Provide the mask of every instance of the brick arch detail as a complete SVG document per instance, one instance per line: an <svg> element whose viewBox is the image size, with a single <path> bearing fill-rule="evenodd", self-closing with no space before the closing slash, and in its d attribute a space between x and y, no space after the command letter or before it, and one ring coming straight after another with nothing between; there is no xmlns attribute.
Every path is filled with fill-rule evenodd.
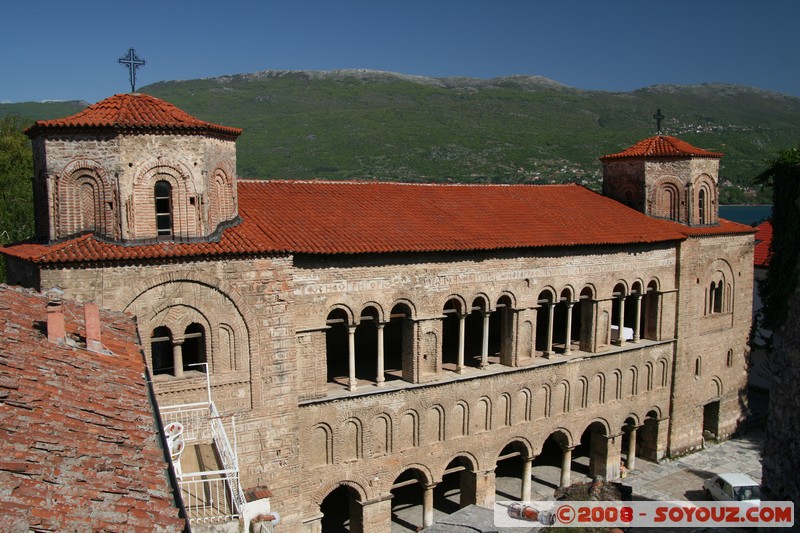
<svg viewBox="0 0 800 533"><path fill-rule="evenodd" d="M209 225L209 230L212 231L220 224L236 217L238 210L238 204L236 192L236 187L233 178L233 174L227 169L227 165L220 164L214 170L211 175L211 182L209 185L209 211L208 215Z"/></svg>
<svg viewBox="0 0 800 533"><path fill-rule="evenodd" d="M452 461L458 458L463 458L470 462L470 467L472 472L477 472L482 470L481 463L478 457L473 452L465 450L459 450L448 455L437 465L430 470L436 474L431 479L435 480L437 483L443 480L445 470Z"/></svg>
<svg viewBox="0 0 800 533"><path fill-rule="evenodd" d="M192 237L202 236L202 228L201 199L198 194L193 175L183 164L170 158L160 157L141 164L133 182L132 197L126 214L128 231L131 239L151 239L157 237L153 188L157 181L165 180L172 186L172 216L173 238Z"/></svg>
<svg viewBox="0 0 800 533"><path fill-rule="evenodd" d="M119 237L117 218L115 214L119 204L115 200L115 189L109 180L105 168L97 161L82 158L70 161L56 176L57 180L55 209L54 213L55 219L56 238L61 238L85 231L94 231L111 238ZM90 228L80 215L84 212L81 187L87 184L93 187L93 204L91 208L93 212L94 224Z"/></svg>
<svg viewBox="0 0 800 533"><path fill-rule="evenodd" d="M337 488L341 486L346 486L354 490L358 495L358 500L364 502L374 497L364 488L369 486L369 482L362 476L356 476L356 479L348 479L329 482L322 485L313 495L311 499L311 503L316 506L320 506L326 497Z"/></svg>
<svg viewBox="0 0 800 533"><path fill-rule="evenodd" d="M242 320L244 329L241 333L245 344L241 348L240 353L247 354L252 352L261 353L261 344L255 316L253 312L242 296L226 281L214 278L198 272L189 272L185 273L164 273L145 280L133 286L122 295L121 302L125 302L122 307L123 311L130 311L135 302L147 292L163 285L185 282L198 284L218 293L230 302L239 314ZM252 378L254 373L252 368L248 367L248 362L251 358L247 357L236 367L248 368ZM151 317L156 315L158 311L150 313ZM227 320L219 320L231 326Z"/></svg>
<svg viewBox="0 0 800 533"><path fill-rule="evenodd" d="M659 179L653 184L649 200L649 212L652 216L675 220L685 220L683 215L686 211L686 202L685 193L686 189L683 182L674 177L667 176ZM669 201L670 191L674 196L675 205L669 205Z"/></svg>
<svg viewBox="0 0 800 533"><path fill-rule="evenodd" d="M516 435L501 441L501 446L494 446L494 453L495 461L505 447L511 444L517 443L523 446L527 454L527 457L531 457L533 453L533 445L527 437L520 435ZM491 456L491 453L486 455Z"/></svg>

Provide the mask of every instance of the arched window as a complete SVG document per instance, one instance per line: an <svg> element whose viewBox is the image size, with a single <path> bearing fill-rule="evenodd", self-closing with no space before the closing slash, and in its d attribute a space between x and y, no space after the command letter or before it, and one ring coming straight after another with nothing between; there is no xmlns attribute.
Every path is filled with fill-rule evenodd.
<svg viewBox="0 0 800 533"><path fill-rule="evenodd" d="M706 189L701 187L698 194L698 222L701 224L707 224L707 196Z"/></svg>
<svg viewBox="0 0 800 533"><path fill-rule="evenodd" d="M206 372L206 366L200 363L207 363L206 354L205 332L203 326L197 323L193 323L186 327L184 336L183 353L183 363L185 371L195 371Z"/></svg>
<svg viewBox="0 0 800 533"><path fill-rule="evenodd" d="M153 375L164 374L172 374L174 370L172 336L169 328L161 326L154 329L151 336L151 355Z"/></svg>
<svg viewBox="0 0 800 533"><path fill-rule="evenodd" d="M172 225L172 188L169 182L163 180L155 182L154 189L154 195L157 235L160 237L167 237L172 236L173 232Z"/></svg>

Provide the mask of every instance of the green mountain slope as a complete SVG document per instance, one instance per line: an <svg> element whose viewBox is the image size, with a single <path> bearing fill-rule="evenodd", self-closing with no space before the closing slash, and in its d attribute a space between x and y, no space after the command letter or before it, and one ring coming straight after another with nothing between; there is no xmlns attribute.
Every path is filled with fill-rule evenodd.
<svg viewBox="0 0 800 533"><path fill-rule="evenodd" d="M765 160L777 150L795 146L800 138L800 98L739 86L716 84L692 86L657 86L626 93L587 91L566 87L546 78L518 76L486 80L463 78L426 78L371 71L356 70L327 72L273 71L200 80L163 82L143 87L141 91L167 100L199 118L245 129L238 143L238 174L246 178L345 179L535 183L578 181L597 190L601 179L599 156L619 151L656 132L652 116L659 107L666 116L664 133L675 135L701 148L722 152L722 202L764 201L767 197L751 186L751 178L763 169ZM28 105L25 114L13 108L24 104L0 104L0 116L12 111L36 118L44 118Z"/></svg>

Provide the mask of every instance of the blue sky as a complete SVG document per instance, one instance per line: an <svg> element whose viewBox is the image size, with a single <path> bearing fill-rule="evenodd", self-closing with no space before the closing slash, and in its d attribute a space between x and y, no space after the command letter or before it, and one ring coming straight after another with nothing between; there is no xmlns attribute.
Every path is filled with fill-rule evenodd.
<svg viewBox="0 0 800 533"><path fill-rule="evenodd" d="M800 96L800 0L675 0L656 2L637 0L427 0L352 0L218 1L198 0L76 1L7 1L0 10L5 21L0 36L0 102L79 99L94 102L113 94L130 91L126 70L116 62L132 46L148 64L138 71L138 87L163 80L190 79L273 69L311 69L364 68L430 76L467 76L485 78L516 74L542 75L568 85L593 90L626 91L661 83L687 84L711 82L736 83Z"/></svg>

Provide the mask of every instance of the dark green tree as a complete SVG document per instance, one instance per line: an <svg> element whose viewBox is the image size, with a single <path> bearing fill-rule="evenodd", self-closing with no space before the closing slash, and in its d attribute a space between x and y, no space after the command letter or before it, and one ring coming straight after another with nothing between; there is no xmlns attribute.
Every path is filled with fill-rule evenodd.
<svg viewBox="0 0 800 533"><path fill-rule="evenodd" d="M755 178L760 184L773 187L773 208L771 220L773 228L773 236L770 248L770 260L767 276L759 286L764 306L763 313L765 326L775 332L786 322L789 297L794 291L797 285L798 277L796 266L800 249L800 146L779 153L778 157L769 164L768 168Z"/></svg>
<svg viewBox="0 0 800 533"><path fill-rule="evenodd" d="M34 234L32 178L33 174L32 149L29 140L23 132L26 123L18 116L10 115L0 119L0 246L26 239ZM0 280L5 280L5 262L0 260Z"/></svg>

